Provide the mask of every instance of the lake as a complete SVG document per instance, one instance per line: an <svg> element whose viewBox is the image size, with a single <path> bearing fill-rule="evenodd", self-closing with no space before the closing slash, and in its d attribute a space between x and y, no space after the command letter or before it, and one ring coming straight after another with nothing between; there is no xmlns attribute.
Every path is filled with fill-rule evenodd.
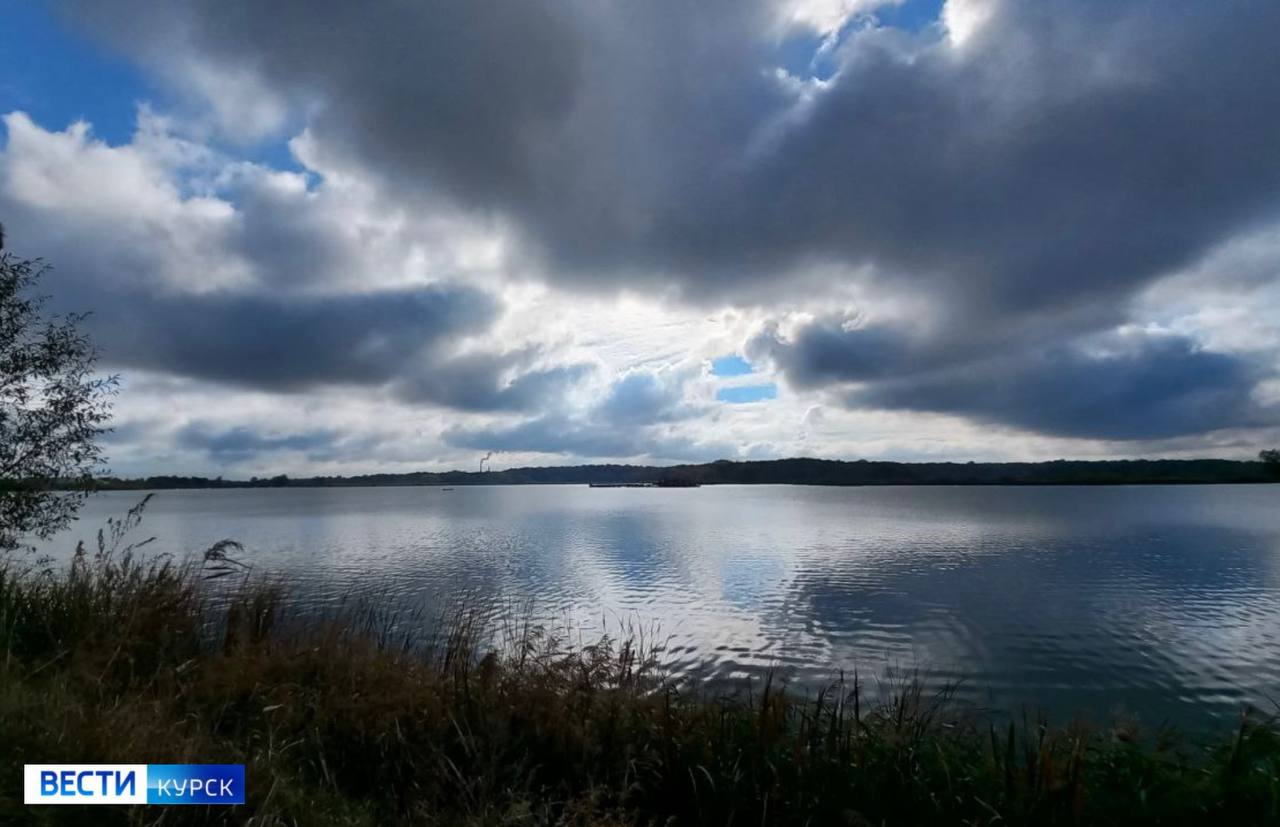
<svg viewBox="0 0 1280 827"><path fill-rule="evenodd" d="M241 541L257 569L287 574L294 599L305 607L337 601L353 588L384 590L389 604L436 607L463 597L492 614L531 604L537 616L580 627L586 637L624 622L659 625L672 669L731 684L778 666L800 687L817 687L842 667L869 676L917 669L932 686L959 681L961 698L1003 711L1031 703L1060 719L1079 712L1100 720L1125 709L1150 726L1168 721L1188 727L1232 720L1247 702L1275 711L1269 698L1280 700L1280 486L986 487L888 487L720 486L695 489L590 489L585 486L495 486L491 487L280 489L157 492L137 537L157 536L156 551L197 552L223 537ZM109 492L91 497L74 528L46 549L60 556L141 498L139 492Z"/></svg>

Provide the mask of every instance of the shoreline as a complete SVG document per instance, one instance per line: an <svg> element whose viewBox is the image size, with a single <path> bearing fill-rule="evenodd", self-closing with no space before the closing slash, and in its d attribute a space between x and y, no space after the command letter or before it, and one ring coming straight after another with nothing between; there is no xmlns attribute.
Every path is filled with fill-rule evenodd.
<svg viewBox="0 0 1280 827"><path fill-rule="evenodd" d="M155 475L137 479L101 478L94 482L102 490L123 489L333 487L447 486L513 484L599 484L662 483L672 486L739 484L784 484L837 486L916 486L920 485L987 486L1206 484L1259 484L1280 482L1280 468L1269 462L1210 459L1168 460L1122 460L985 463L905 463L860 460L852 461L796 458L740 462L723 460L708 463L665 466L601 465L519 467L501 470L424 472L290 478L282 474L244 481L194 476Z"/></svg>

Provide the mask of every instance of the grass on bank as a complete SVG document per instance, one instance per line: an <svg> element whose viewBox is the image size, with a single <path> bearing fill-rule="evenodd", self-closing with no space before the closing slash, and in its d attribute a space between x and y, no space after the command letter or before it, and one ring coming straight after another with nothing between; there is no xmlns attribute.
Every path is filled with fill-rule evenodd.
<svg viewBox="0 0 1280 827"><path fill-rule="evenodd" d="M997 727L909 681L869 693L858 679L837 682L824 692L802 698L767 680L730 699L664 677L654 642L641 636L577 646L530 625L495 628L464 611L450 616L427 637L377 611L347 610L303 624L281 622L282 588L244 574L224 543L195 563L143 557L120 541L135 515L111 526L92 551L81 549L65 571L0 570L0 824L443 824L486 825L781 824L814 825L1015 824L1280 824L1280 732L1272 722L1246 718L1212 746L1139 738L1126 729L1051 728L1038 719ZM22 803L22 763L245 763L249 804L234 808L25 807Z"/></svg>

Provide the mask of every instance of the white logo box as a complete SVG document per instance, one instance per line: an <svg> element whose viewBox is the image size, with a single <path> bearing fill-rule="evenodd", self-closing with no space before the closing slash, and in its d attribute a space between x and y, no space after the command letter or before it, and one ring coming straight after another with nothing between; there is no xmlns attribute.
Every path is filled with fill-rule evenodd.
<svg viewBox="0 0 1280 827"><path fill-rule="evenodd" d="M147 765L109 764L29 764L24 766L24 804L147 804ZM52 773L53 789L51 793L48 773Z"/></svg>

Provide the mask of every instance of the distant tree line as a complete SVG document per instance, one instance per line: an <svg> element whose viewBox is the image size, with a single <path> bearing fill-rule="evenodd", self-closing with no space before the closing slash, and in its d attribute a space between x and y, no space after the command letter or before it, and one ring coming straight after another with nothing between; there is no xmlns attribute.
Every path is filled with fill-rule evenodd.
<svg viewBox="0 0 1280 827"><path fill-rule="evenodd" d="M100 479L100 487L111 489L333 487L354 486L435 486L524 484L653 483L676 480L702 484L800 484L845 486L868 485L1062 485L1260 483L1280 480L1280 451L1265 451L1259 462L1212 459L1176 460L1055 461L1035 463L911 463L868 461L841 461L804 458L746 462L726 461L663 467L613 464L521 468L484 472L455 471L289 478L285 475L245 480L210 479L203 477L157 476L138 479Z"/></svg>

